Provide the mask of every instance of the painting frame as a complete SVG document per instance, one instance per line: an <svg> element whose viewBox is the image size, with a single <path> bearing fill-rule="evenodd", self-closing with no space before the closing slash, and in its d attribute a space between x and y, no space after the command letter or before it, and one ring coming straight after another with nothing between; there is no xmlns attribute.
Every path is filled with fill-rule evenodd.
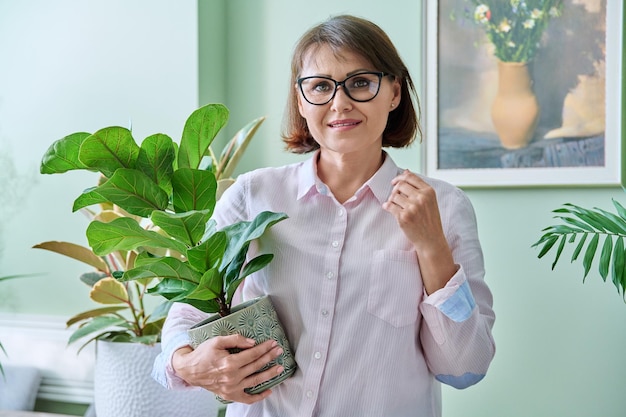
<svg viewBox="0 0 626 417"><path fill-rule="evenodd" d="M621 0L601 0L606 3L605 56L605 92L617 91L617 94L605 94L604 106L605 122L603 136L604 163L600 166L543 166L521 167L469 167L443 166L442 162L447 156L446 149L453 149L449 145L443 146L443 130L440 125L440 50L439 42L442 35L442 19L450 19L449 11L440 8L454 0L431 0L423 3L424 39L423 54L424 58L423 75L425 103L424 110L424 140L425 152L422 152L422 165L424 173L428 176L439 178L460 187L500 187L599 186L625 185L626 175L622 168L626 161L623 126L626 118L623 114L625 92L623 79L625 66L623 52L621 48L625 38L623 26L626 8ZM474 155L469 151L462 158Z"/></svg>

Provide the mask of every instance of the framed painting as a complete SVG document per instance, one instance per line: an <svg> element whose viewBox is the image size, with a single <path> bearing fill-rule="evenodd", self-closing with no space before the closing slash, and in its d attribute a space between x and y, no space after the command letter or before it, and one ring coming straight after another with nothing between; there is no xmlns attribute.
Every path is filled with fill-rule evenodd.
<svg viewBox="0 0 626 417"><path fill-rule="evenodd" d="M591 185L620 185L622 176L622 154L624 150L622 124L624 58L622 49L624 5L622 0L430 0L424 2L425 30L425 148L423 166L427 175L443 179L461 187Z"/></svg>

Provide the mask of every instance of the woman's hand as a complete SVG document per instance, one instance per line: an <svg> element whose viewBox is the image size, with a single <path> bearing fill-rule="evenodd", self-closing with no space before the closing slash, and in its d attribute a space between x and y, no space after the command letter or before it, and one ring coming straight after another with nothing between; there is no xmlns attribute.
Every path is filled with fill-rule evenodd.
<svg viewBox="0 0 626 417"><path fill-rule="evenodd" d="M444 234L435 190L418 176L408 170L406 170L392 180L393 190L387 201L383 204L383 208L394 216L403 232L412 243L416 251L426 292L429 294L443 287L456 272L458 267L454 262L450 248Z"/></svg>
<svg viewBox="0 0 626 417"><path fill-rule="evenodd" d="M252 395L244 392L245 388L253 387L274 377L283 371L283 366L274 366L260 373L254 373L282 354L282 348L273 340L267 341L255 346L255 342L240 335L230 335L211 338L201 344L194 350L190 347L183 347L175 352L172 359L172 365L177 375L191 385L202 387L218 395L225 400L250 404L264 399L271 394L271 390L267 390L261 393ZM244 349L240 352L232 354L227 350L235 348Z"/></svg>

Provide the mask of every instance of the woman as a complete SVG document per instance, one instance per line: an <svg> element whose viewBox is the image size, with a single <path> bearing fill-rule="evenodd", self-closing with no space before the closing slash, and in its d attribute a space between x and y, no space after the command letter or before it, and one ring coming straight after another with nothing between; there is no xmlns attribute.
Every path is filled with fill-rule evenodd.
<svg viewBox="0 0 626 417"><path fill-rule="evenodd" d="M415 93L409 73L385 32L369 21L350 16L336 16L308 31L295 47L284 138L288 149L297 153L314 152L307 161L278 168L264 168L242 175L220 200L214 216L220 227L265 210L288 213L288 219L276 225L259 241L257 250L276 254L270 265L244 282L242 292L245 300L269 293L294 350L298 369L293 376L271 390L252 396L243 391L282 372L279 365L258 374L252 374L281 353L273 342L258 344L237 335L214 338L192 351L185 330L206 316L188 305L174 305L163 333L163 354L155 364L155 377L168 388L199 386L235 403L228 406L227 416L317 416L322 417L441 416L440 381L462 389L483 379L495 351L491 331L494 321L491 294L483 279L483 261L473 209L465 194L451 185L398 168L382 147L406 147L421 131L412 100ZM228 354L229 348L244 348L239 354Z"/></svg>

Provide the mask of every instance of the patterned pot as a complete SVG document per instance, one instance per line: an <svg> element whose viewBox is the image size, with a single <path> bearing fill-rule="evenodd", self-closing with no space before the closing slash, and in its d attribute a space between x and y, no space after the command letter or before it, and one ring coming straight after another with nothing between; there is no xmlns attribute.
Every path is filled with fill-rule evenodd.
<svg viewBox="0 0 626 417"><path fill-rule="evenodd" d="M269 296L263 296L240 304L232 308L230 316L222 317L216 314L193 326L188 332L191 339L191 344L194 349L203 342L213 337L235 334L239 334L255 340L258 344L271 339L276 340L283 350L281 355L258 372L262 371L276 364L284 366L284 371L280 374L265 382L245 390L248 394L257 394L282 382L294 373L297 367L294 358L293 353Z"/></svg>
<svg viewBox="0 0 626 417"><path fill-rule="evenodd" d="M163 387L150 376L154 360L161 350L160 344L150 346L139 343L109 342L97 341L96 348L96 359L94 373L94 395L95 409L97 417L168 417L175 416L198 417L208 417L217 416L219 405L212 394L205 390L169 390Z"/></svg>

